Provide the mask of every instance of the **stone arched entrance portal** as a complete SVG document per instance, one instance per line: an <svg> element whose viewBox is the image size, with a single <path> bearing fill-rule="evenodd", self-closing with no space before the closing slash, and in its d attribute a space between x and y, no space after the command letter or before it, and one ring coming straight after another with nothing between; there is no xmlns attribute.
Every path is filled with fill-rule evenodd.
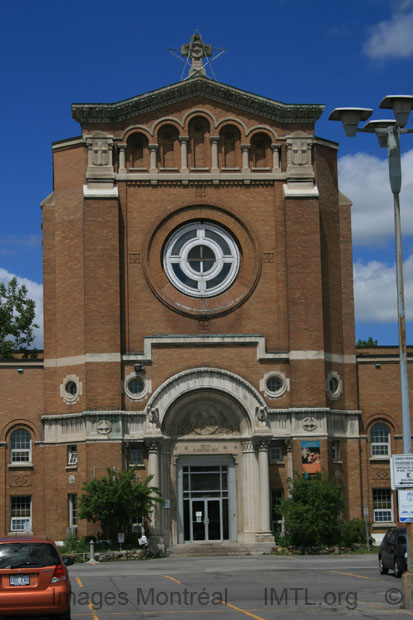
<svg viewBox="0 0 413 620"><path fill-rule="evenodd" d="M153 526L165 545L212 542L250 544L271 543L268 462L268 449L271 435L266 416L265 404L259 393L241 377L219 369L203 368L180 373L163 384L152 397L147 408L148 425L145 437L149 445L149 473L154 474L154 484L160 488L165 502L155 511Z"/></svg>

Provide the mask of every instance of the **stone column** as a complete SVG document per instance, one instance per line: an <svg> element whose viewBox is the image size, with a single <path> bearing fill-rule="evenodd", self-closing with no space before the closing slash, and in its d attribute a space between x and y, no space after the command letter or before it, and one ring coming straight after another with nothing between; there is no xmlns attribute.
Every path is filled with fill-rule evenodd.
<svg viewBox="0 0 413 620"><path fill-rule="evenodd" d="M120 144L118 145L119 151L119 161L118 172L122 174L127 172L126 171L126 149L127 145L125 144Z"/></svg>
<svg viewBox="0 0 413 620"><path fill-rule="evenodd" d="M257 459L254 442L251 440L242 440L242 462L241 469L242 491L242 500L241 521L243 536L243 542L256 542L256 531L259 530L258 515L259 492Z"/></svg>
<svg viewBox="0 0 413 620"><path fill-rule="evenodd" d="M293 479L293 440L288 438L285 442L286 449L287 455L287 479ZM289 486L288 489L288 497L291 497L291 492Z"/></svg>
<svg viewBox="0 0 413 620"><path fill-rule="evenodd" d="M152 143L154 144L149 144L150 156L150 173L156 173L158 172L157 167L157 154L158 144Z"/></svg>
<svg viewBox="0 0 413 620"><path fill-rule="evenodd" d="M210 139L211 143L212 163L212 167L211 172L218 172L219 169L218 164L218 148L219 136L211 136Z"/></svg>
<svg viewBox="0 0 413 620"><path fill-rule="evenodd" d="M260 532L267 533L271 532L270 503L269 467L268 450L270 441L266 439L262 439L257 442L258 452L259 481L260 503Z"/></svg>
<svg viewBox="0 0 413 620"><path fill-rule="evenodd" d="M271 148L273 153L273 168L272 172L280 172L280 154L281 148L280 146L275 144L271 144Z"/></svg>
<svg viewBox="0 0 413 620"><path fill-rule="evenodd" d="M250 144L241 144L242 158L242 172L244 173L248 173L250 172L249 161L249 154Z"/></svg>
<svg viewBox="0 0 413 620"><path fill-rule="evenodd" d="M181 173L187 173L188 171L188 150L187 152L189 136L180 136L179 139L181 146Z"/></svg>
<svg viewBox="0 0 413 620"><path fill-rule="evenodd" d="M169 500L169 506L171 501L170 474L170 447L169 442L163 441L161 447L160 456L161 486L160 491L164 500ZM161 503L159 507L160 513L160 523L163 540L166 546L169 546L171 539L171 508L164 507Z"/></svg>
<svg viewBox="0 0 413 620"><path fill-rule="evenodd" d="M150 483L150 486L160 488L159 463L159 450L160 446L159 441L149 441L148 446L148 475L152 475L153 477ZM159 504L156 504L154 508L152 516L151 527L154 533L158 534L159 528Z"/></svg>

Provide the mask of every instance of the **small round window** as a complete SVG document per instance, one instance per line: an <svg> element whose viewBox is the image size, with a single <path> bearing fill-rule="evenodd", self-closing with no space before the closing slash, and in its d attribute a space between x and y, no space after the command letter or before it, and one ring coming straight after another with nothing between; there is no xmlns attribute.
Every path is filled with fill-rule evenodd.
<svg viewBox="0 0 413 620"><path fill-rule="evenodd" d="M337 400L341 397L343 386L342 381L339 375L334 371L329 371L326 381L326 387L328 395L332 400Z"/></svg>
<svg viewBox="0 0 413 620"><path fill-rule="evenodd" d="M280 372L276 371L277 372L271 371L264 376L260 383L261 388L268 398L278 398L284 395L289 387L289 380L285 378L284 374Z"/></svg>
<svg viewBox="0 0 413 620"><path fill-rule="evenodd" d="M169 279L176 288L187 295L197 297L212 297L226 290L233 282L239 270L239 253L236 243L228 233L221 227L205 222L195 222L184 226L175 231L168 240L164 252L163 262L165 271Z"/></svg>
<svg viewBox="0 0 413 620"><path fill-rule="evenodd" d="M137 396L142 394L145 390L145 382L139 377L133 377L128 381L127 386L128 390L132 395Z"/></svg>
<svg viewBox="0 0 413 620"><path fill-rule="evenodd" d="M65 390L67 394L69 397L73 397L76 396L78 390L78 386L77 385L74 381L70 380L65 385Z"/></svg>
<svg viewBox="0 0 413 620"><path fill-rule="evenodd" d="M266 386L268 391L272 393L276 393L280 391L281 390L283 386L283 382L281 378L277 375L273 375L268 378L266 382Z"/></svg>

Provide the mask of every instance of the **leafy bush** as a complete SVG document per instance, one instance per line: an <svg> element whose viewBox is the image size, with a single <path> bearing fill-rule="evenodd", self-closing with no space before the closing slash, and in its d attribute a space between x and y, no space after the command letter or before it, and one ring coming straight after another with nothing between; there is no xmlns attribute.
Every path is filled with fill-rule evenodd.
<svg viewBox="0 0 413 620"><path fill-rule="evenodd" d="M366 544L366 529L365 522L361 519L353 519L349 521L340 520L338 523L339 524L340 540L340 545L348 547L354 544ZM372 541L371 537L369 533L370 541L371 543Z"/></svg>
<svg viewBox="0 0 413 620"><path fill-rule="evenodd" d="M307 479L297 476L290 484L291 497L282 501L280 505L280 512L284 515L287 539L293 545L302 547L327 546L338 544L340 540L340 533L338 516L342 511L344 503L341 488L331 481L325 475L319 478Z"/></svg>

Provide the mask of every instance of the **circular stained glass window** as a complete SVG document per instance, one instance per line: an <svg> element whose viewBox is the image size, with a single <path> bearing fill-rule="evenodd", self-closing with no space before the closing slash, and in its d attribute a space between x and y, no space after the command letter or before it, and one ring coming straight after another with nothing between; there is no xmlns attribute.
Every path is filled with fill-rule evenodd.
<svg viewBox="0 0 413 620"><path fill-rule="evenodd" d="M165 248L163 261L166 274L174 286L183 293L196 297L211 297L224 291L232 284L238 272L239 266L239 253L236 243L228 233L221 227L205 222L193 222L182 227L175 231L168 240Z"/></svg>

